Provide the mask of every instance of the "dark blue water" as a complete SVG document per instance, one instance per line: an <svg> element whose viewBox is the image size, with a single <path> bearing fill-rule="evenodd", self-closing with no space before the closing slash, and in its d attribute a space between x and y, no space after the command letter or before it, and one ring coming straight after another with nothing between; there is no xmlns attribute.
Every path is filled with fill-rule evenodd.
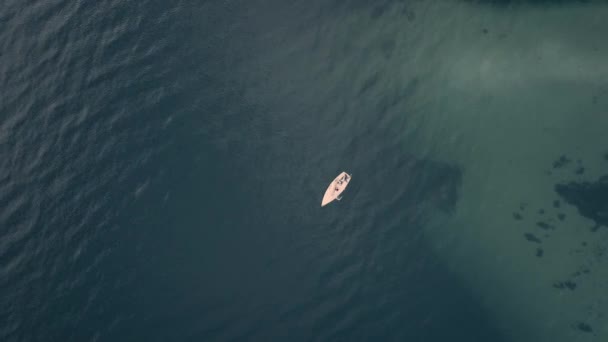
<svg viewBox="0 0 608 342"><path fill-rule="evenodd" d="M376 48L390 54L390 43L364 47L351 47L348 42L334 42L327 28L355 13L382 19L382 9L370 2L244 1L9 1L0 2L0 341L306 341L310 340L377 341L501 341L500 336L472 293L431 253L420 229L436 215L449 215L458 198L462 170L456 165L448 165L402 152L408 112L396 110L418 86L416 79L394 89L382 85L382 78L371 79L364 89L354 89L349 78L327 80L328 74L346 59L359 58L362 65ZM343 169L355 175L342 201L320 209L320 198L330 180ZM404 20L412 20L412 13L403 12ZM355 78L358 69L344 72Z"/></svg>

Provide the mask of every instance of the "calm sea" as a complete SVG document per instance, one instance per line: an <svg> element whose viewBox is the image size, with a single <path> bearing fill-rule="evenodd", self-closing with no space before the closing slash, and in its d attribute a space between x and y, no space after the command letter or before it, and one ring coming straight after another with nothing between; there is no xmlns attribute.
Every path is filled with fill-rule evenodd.
<svg viewBox="0 0 608 342"><path fill-rule="evenodd" d="M389 35L379 40L361 38L383 29L383 16L402 17L404 37L414 36L419 23L431 20L404 2L236 0L215 1L105 0L4 0L0 4L0 341L503 341L492 316L485 312L476 294L432 253L421 227L451 214L460 196L463 168L407 151L411 94L425 91L425 75L398 63L398 54L415 58L416 39L398 41ZM320 208L320 200L329 183L342 170L354 175L342 201ZM399 83L385 77L383 62L402 77Z"/></svg>

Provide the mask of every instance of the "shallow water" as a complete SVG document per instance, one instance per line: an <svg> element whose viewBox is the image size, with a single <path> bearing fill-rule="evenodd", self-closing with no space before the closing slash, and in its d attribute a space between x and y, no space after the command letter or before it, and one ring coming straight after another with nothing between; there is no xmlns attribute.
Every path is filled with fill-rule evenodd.
<svg viewBox="0 0 608 342"><path fill-rule="evenodd" d="M593 222L562 198L553 190L557 182L594 181L608 172L604 139L608 65L606 37L608 6L592 3L418 1L385 3L360 1L315 2L258 0L217 2L105 1L8 1L1 4L0 107L0 339L10 341L51 340L171 340L216 341L233 340L600 341L606 339L606 229L589 230ZM343 169L354 176L341 201L320 209L320 201L327 184ZM563 154L572 162L553 167ZM541 244L524 239L532 233Z"/></svg>

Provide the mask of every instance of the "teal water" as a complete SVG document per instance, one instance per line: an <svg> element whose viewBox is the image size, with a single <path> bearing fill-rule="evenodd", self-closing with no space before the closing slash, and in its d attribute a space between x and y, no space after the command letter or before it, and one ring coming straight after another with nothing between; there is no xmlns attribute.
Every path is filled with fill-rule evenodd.
<svg viewBox="0 0 608 342"><path fill-rule="evenodd" d="M529 246L518 231L512 241L491 229L477 230L488 222L472 213L494 215L493 197L482 196L498 185L483 172L505 168L484 147L505 152L479 134L487 128L494 140L503 137L490 129L495 120L464 116L482 103L489 114L528 106L524 95L497 97L521 86L521 66L531 62L522 23L540 13L583 13L594 30L602 23L601 12L576 2L563 4L472 2L260 1L29 1L6 1L0 4L0 154L0 339L4 341L463 341L554 340L548 331L562 319L549 315L539 322L525 314L552 311L553 297L538 296L524 281L515 285L512 268L531 273L537 258L525 258L515 252ZM572 93L569 81L594 88L594 108L605 106L602 77L607 69L602 61L603 47L592 57L594 38L575 49L553 42L544 51L547 64L526 69L536 83L558 76L559 94ZM571 302L558 302L575 318L564 317L571 335L589 340L600 338L602 317L583 317ZM328 183L343 170L354 174L343 200L321 209L320 200ZM518 179L501 180L503 192L519 203ZM579 289L575 292L595 300L594 314L604 309L596 289ZM555 75L551 64L554 51L571 61ZM504 122L520 122L502 118L506 133L515 142L523 138ZM541 144L538 153L553 158L555 149ZM535 34L542 37L553 26L548 19ZM592 325L594 333L582 331L576 319ZM585 117L593 128L604 121ZM553 38L574 41L560 31ZM510 224L513 209L503 208ZM593 237L602 248L602 231ZM544 121L540 109L532 122ZM550 128L559 124L544 117ZM600 137L591 128L586 135ZM492 64L487 55L500 57Z"/></svg>

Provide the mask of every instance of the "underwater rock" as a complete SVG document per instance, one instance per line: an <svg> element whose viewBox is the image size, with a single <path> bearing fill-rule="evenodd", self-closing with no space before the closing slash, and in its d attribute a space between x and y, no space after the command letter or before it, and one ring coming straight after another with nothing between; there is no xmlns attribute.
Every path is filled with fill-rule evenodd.
<svg viewBox="0 0 608 342"><path fill-rule="evenodd" d="M522 218L523 218L521 214L517 213L513 213L513 218L516 220L522 220Z"/></svg>
<svg viewBox="0 0 608 342"><path fill-rule="evenodd" d="M539 208L538 214L543 215L545 212L545 210L541 208L540 210Z"/></svg>
<svg viewBox="0 0 608 342"><path fill-rule="evenodd" d="M536 223L537 226L545 230L554 230L555 228L555 227L545 222L541 221L540 221Z"/></svg>
<svg viewBox="0 0 608 342"><path fill-rule="evenodd" d="M593 253L595 257L600 258L602 258L606 253L606 247L598 246L597 245L594 249Z"/></svg>
<svg viewBox="0 0 608 342"><path fill-rule="evenodd" d="M558 289L562 289L567 288L570 290L575 290L576 286L577 286L576 283L573 282L569 280L568 281L562 282L557 282L553 284L553 287Z"/></svg>
<svg viewBox="0 0 608 342"><path fill-rule="evenodd" d="M539 258L543 256L544 252L542 248L537 248L536 251L536 257L540 257Z"/></svg>
<svg viewBox="0 0 608 342"><path fill-rule="evenodd" d="M590 333L594 331L593 330L592 327L588 324L583 322L579 322L576 326L579 331Z"/></svg>
<svg viewBox="0 0 608 342"><path fill-rule="evenodd" d="M564 221L566 217L566 215L562 213L559 213L557 216L560 221Z"/></svg>
<svg viewBox="0 0 608 342"><path fill-rule="evenodd" d="M583 275L591 273L590 272L590 271L587 267L583 266L579 267L579 270L574 273L573 273L572 277L578 277Z"/></svg>
<svg viewBox="0 0 608 342"><path fill-rule="evenodd" d="M560 201L558 200L554 200L553 203L553 207L556 208L560 208Z"/></svg>
<svg viewBox="0 0 608 342"><path fill-rule="evenodd" d="M580 175L584 173L585 169L584 167L578 167L575 172L575 174Z"/></svg>
<svg viewBox="0 0 608 342"><path fill-rule="evenodd" d="M604 226L608 227L608 175L604 175L597 182L572 182L565 184L556 184L554 189L566 202L576 207L581 215L594 221L597 226Z"/></svg>
<svg viewBox="0 0 608 342"><path fill-rule="evenodd" d="M561 155L559 159L553 162L553 168L560 168L570 163L572 161L569 159L564 155Z"/></svg>
<svg viewBox="0 0 608 342"><path fill-rule="evenodd" d="M543 242L537 237L533 234L531 233L525 233L524 236L526 239L527 240L531 242L539 243L539 244Z"/></svg>

